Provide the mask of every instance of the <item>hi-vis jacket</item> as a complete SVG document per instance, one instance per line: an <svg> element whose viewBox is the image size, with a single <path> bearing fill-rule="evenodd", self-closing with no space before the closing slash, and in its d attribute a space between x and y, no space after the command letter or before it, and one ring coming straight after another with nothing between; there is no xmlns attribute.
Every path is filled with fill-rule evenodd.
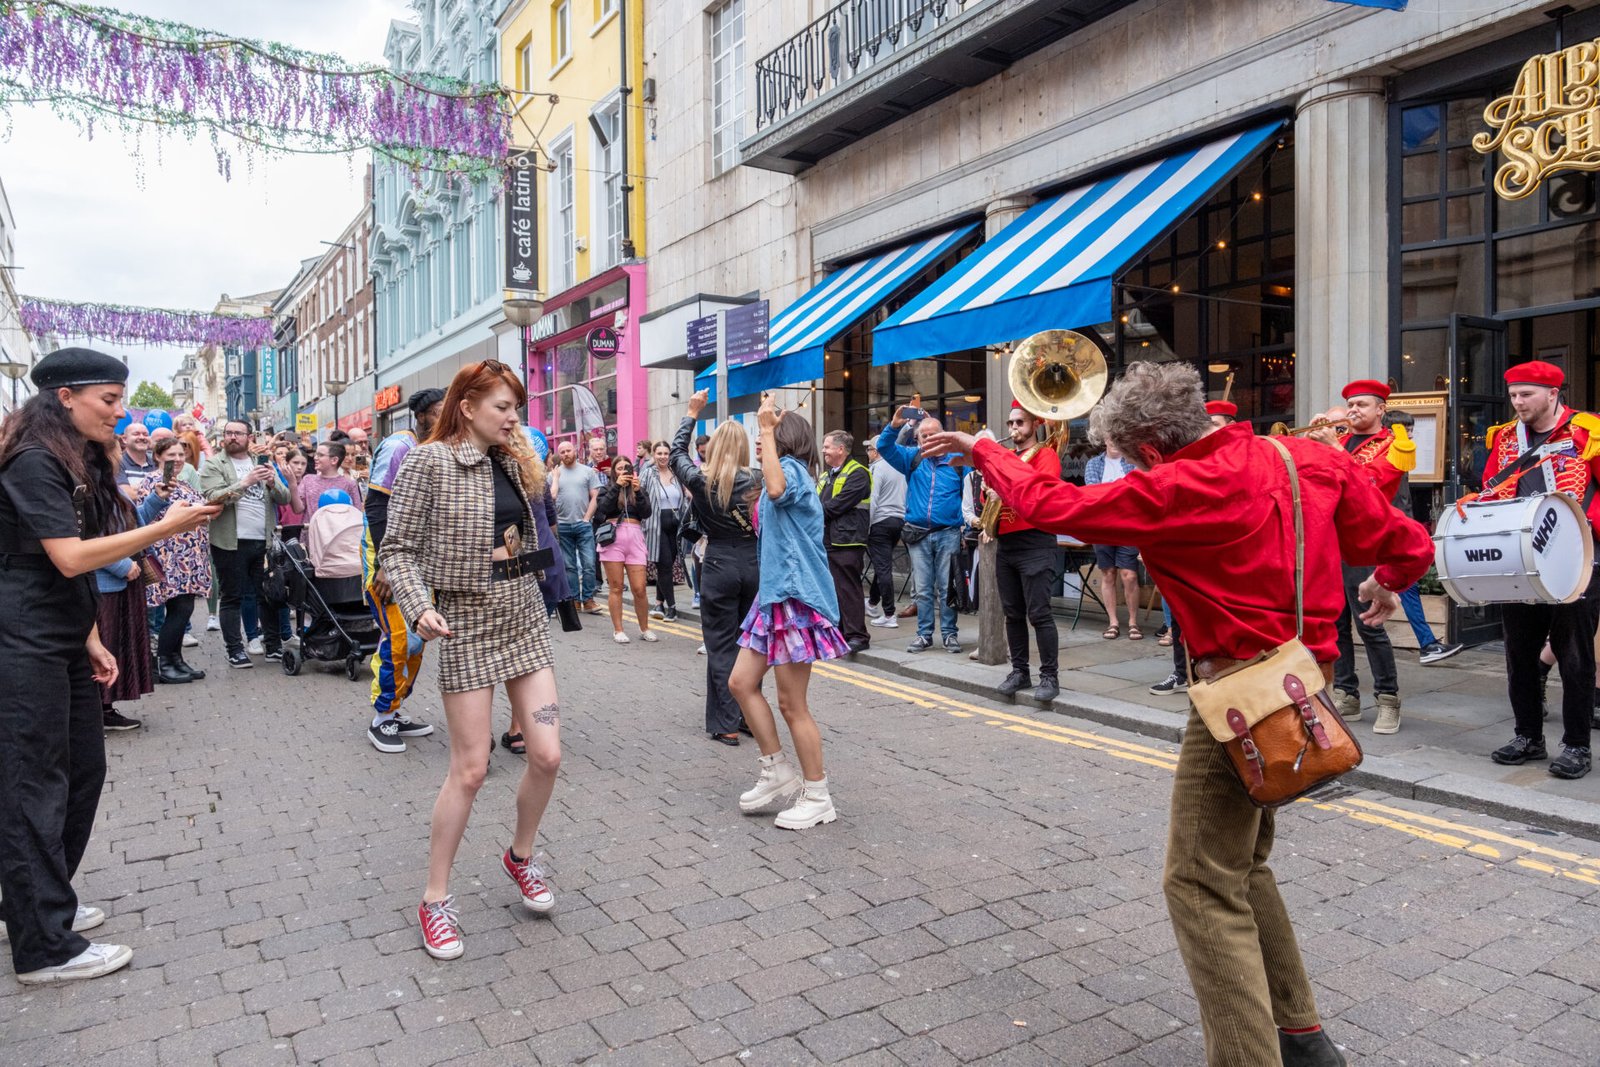
<svg viewBox="0 0 1600 1067"><path fill-rule="evenodd" d="M825 469L818 483L818 492L824 512L824 542L827 547L865 547L869 528L872 479L869 469L854 459L849 459L832 477Z"/></svg>

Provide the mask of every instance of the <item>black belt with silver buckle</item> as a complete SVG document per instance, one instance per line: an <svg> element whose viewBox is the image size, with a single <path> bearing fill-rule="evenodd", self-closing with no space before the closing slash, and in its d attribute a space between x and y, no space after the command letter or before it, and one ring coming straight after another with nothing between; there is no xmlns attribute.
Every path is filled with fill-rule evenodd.
<svg viewBox="0 0 1600 1067"><path fill-rule="evenodd" d="M544 548L528 553L524 553L515 557L491 561L491 581L505 581L519 579L529 575L534 575L542 579L544 570L554 563L554 548Z"/></svg>

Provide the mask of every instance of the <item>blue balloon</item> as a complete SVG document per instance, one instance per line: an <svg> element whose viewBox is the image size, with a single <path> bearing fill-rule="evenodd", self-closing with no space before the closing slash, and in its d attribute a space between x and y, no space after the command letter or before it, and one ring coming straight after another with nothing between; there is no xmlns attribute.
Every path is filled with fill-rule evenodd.
<svg viewBox="0 0 1600 1067"><path fill-rule="evenodd" d="M154 431L159 428L171 429L173 424L172 417L166 410L152 409L146 412L143 421L148 430Z"/></svg>
<svg viewBox="0 0 1600 1067"><path fill-rule="evenodd" d="M125 413L117 423L115 429L115 434L120 437L131 424L133 420L133 415L129 412L125 411Z"/></svg>
<svg viewBox="0 0 1600 1067"><path fill-rule="evenodd" d="M327 489L318 497L318 508L335 504L342 504L349 505L353 503L347 492L341 489Z"/></svg>
<svg viewBox="0 0 1600 1067"><path fill-rule="evenodd" d="M533 427L524 426L525 432L541 461L545 461L548 457L550 450L548 439L543 432Z"/></svg>

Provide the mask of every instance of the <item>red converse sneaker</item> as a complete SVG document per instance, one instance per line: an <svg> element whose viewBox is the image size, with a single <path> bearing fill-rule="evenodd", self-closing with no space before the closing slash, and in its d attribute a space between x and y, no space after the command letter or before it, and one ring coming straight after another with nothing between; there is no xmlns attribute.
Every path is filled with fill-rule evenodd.
<svg viewBox="0 0 1600 1067"><path fill-rule="evenodd" d="M551 911L555 904L554 896L544 880L544 872L531 858L524 862L516 862L509 847L502 856L502 863L505 871L518 885L525 908L540 913Z"/></svg>
<svg viewBox="0 0 1600 1067"><path fill-rule="evenodd" d="M428 954L436 959L447 960L460 957L464 951L464 945L460 937L459 923L454 907L454 896L449 896L438 902L423 902L419 907L419 922L422 930L424 947Z"/></svg>

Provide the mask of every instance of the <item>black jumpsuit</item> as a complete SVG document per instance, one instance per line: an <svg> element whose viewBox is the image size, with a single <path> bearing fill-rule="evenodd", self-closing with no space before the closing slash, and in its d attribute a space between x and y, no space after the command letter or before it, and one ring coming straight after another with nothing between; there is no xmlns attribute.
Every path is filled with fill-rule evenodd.
<svg viewBox="0 0 1600 1067"><path fill-rule="evenodd" d="M74 478L48 451L33 447L16 454L0 473L0 893L0 911L6 923L15 972L24 973L65 963L86 949L89 941L71 930L78 902L71 883L88 844L106 771L101 704L85 643L96 620L97 594L92 573L69 579L61 574L42 551L41 539L99 536L91 508L74 507Z"/></svg>

